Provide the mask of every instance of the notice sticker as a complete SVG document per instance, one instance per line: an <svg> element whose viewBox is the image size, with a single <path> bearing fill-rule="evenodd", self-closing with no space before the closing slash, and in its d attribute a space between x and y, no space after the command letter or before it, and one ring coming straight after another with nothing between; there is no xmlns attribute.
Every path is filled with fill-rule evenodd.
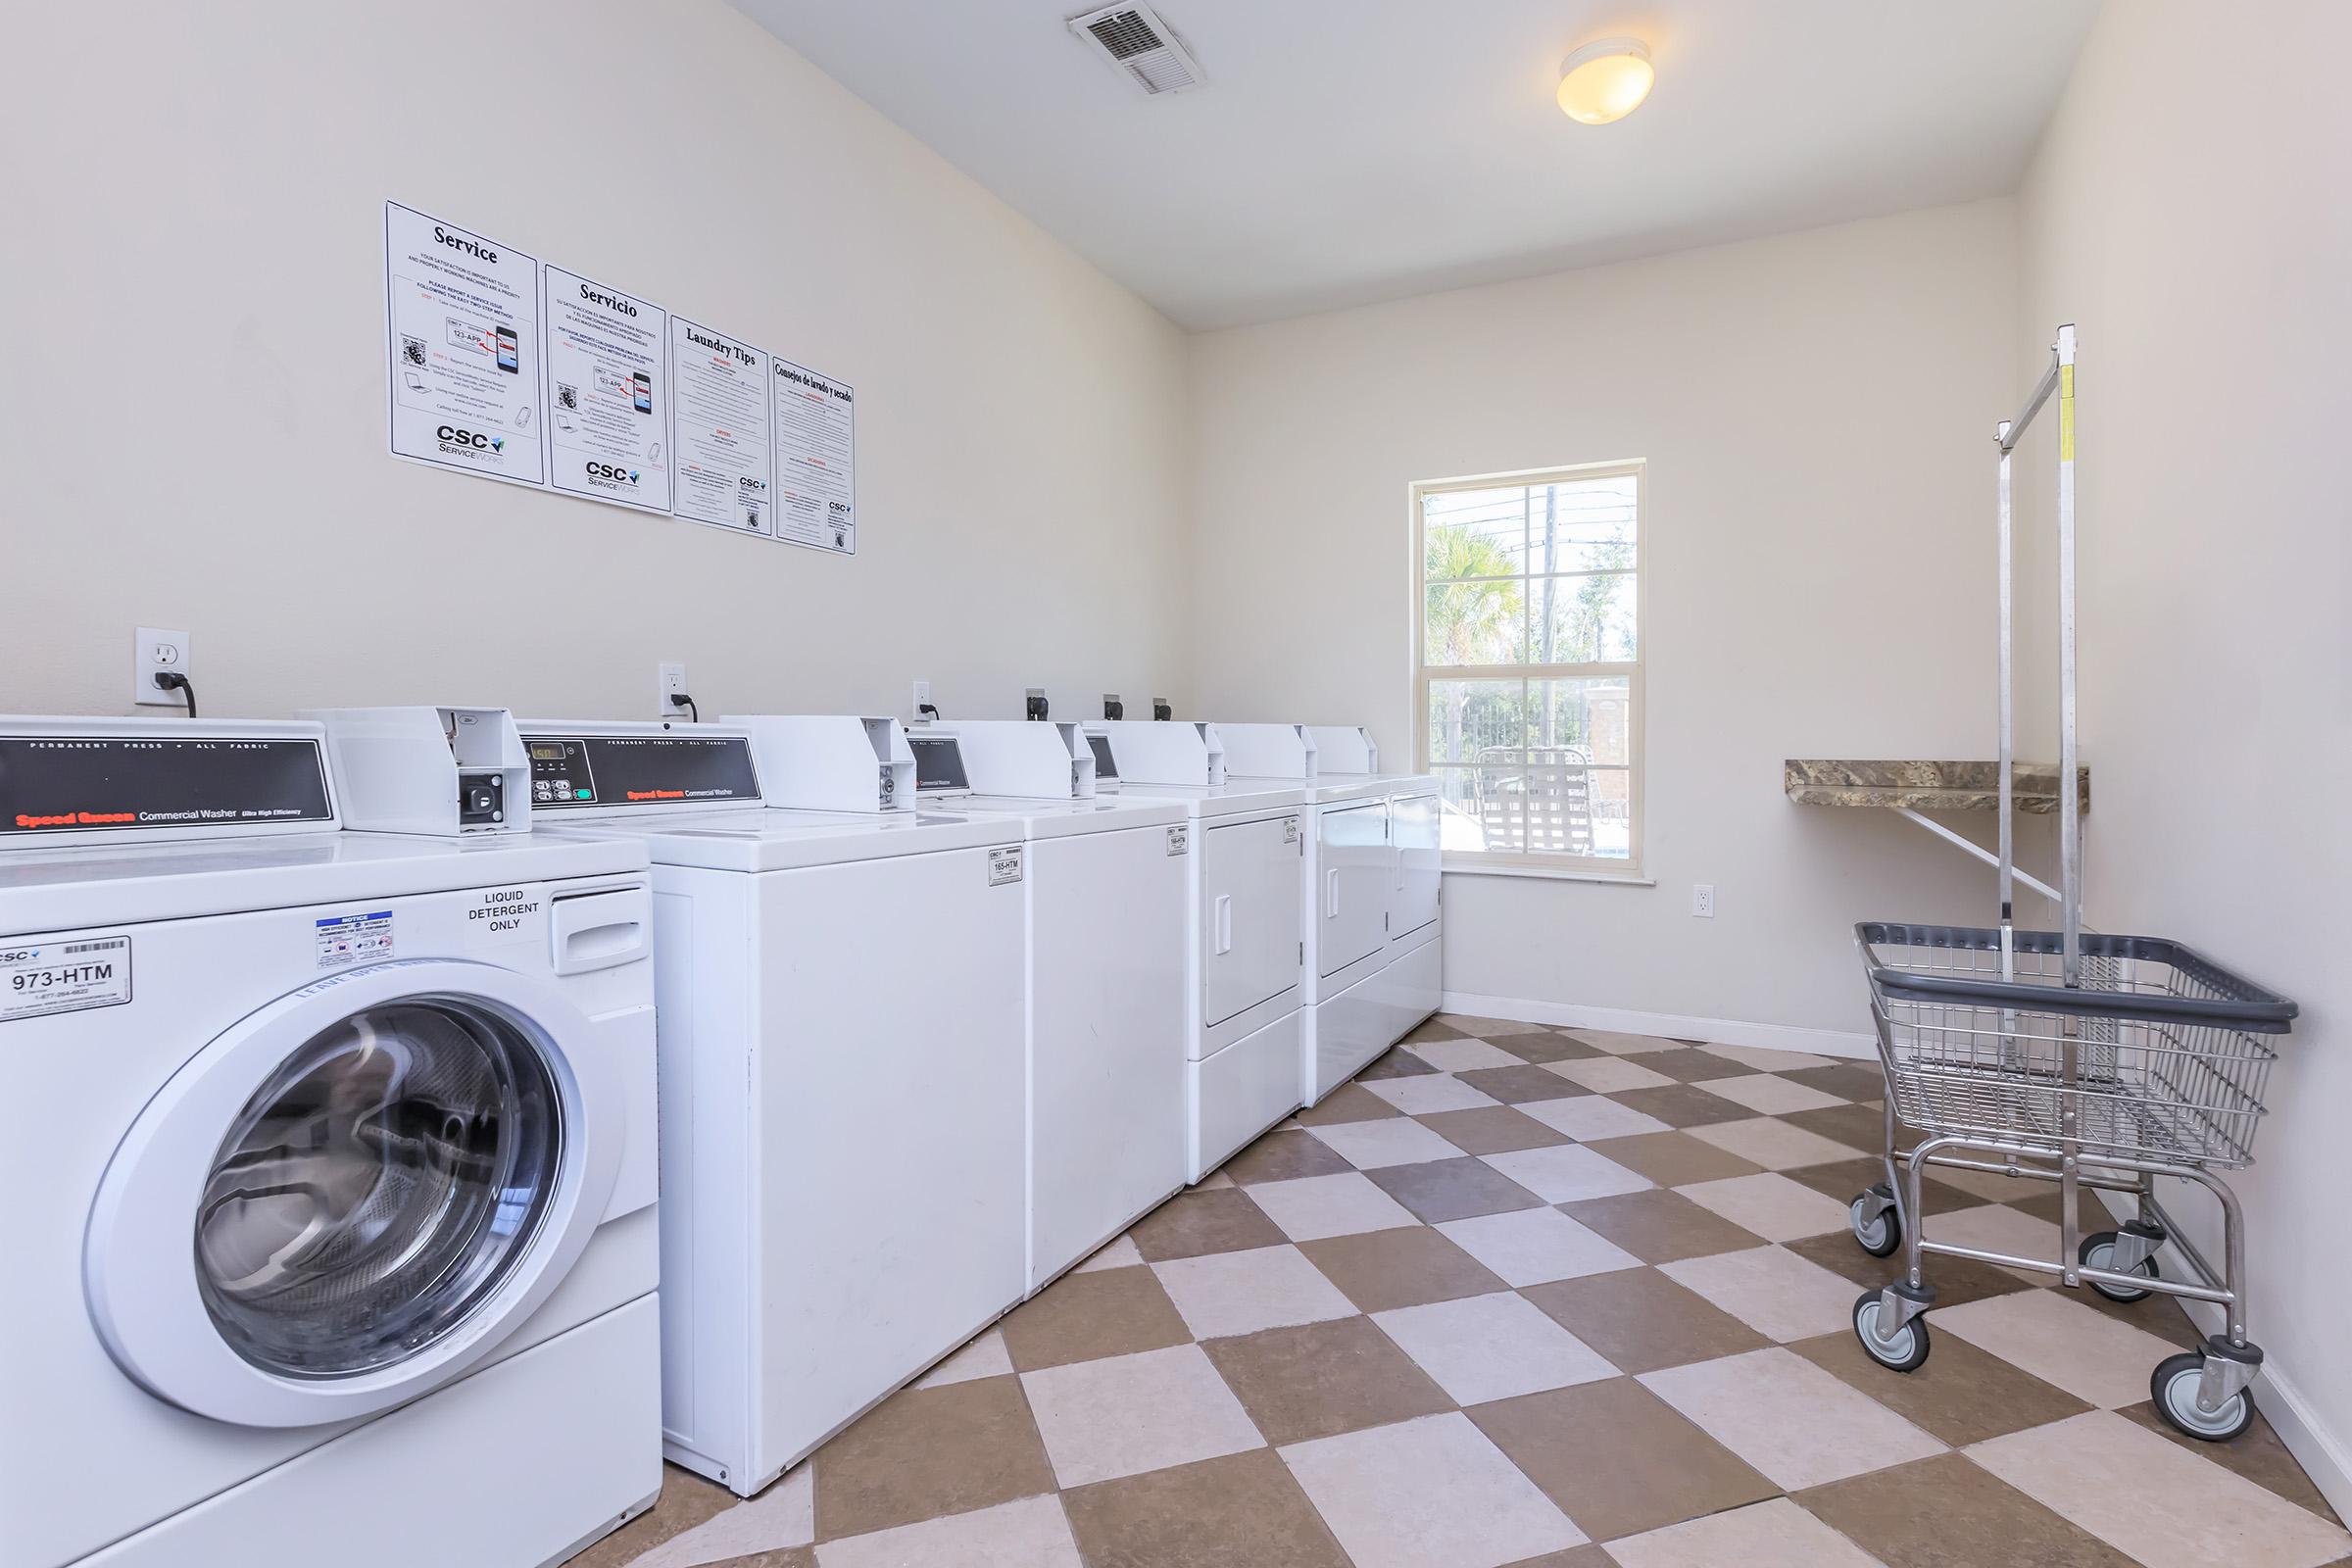
<svg viewBox="0 0 2352 1568"><path fill-rule="evenodd" d="M320 918L315 922L316 965L319 968L334 968L388 959L394 953L393 914L389 909Z"/></svg>
<svg viewBox="0 0 2352 1568"><path fill-rule="evenodd" d="M993 849L988 852L988 885L992 887L1021 882L1023 876L1023 847L1016 845Z"/></svg>
<svg viewBox="0 0 2352 1568"><path fill-rule="evenodd" d="M126 936L56 942L12 943L0 948L0 1022L55 1013L122 1004L131 1001L131 941Z"/></svg>
<svg viewBox="0 0 2352 1568"><path fill-rule="evenodd" d="M1166 829L1166 855L1172 858L1186 855L1189 851L1189 826L1171 826Z"/></svg>

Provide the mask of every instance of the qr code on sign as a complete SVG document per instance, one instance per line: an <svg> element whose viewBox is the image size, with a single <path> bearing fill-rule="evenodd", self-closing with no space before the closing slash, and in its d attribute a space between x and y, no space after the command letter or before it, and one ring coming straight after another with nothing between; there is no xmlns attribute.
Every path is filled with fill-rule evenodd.
<svg viewBox="0 0 2352 1568"><path fill-rule="evenodd" d="M557 390L557 398L560 405L566 410L577 410L579 405L576 387L570 384L559 383Z"/></svg>
<svg viewBox="0 0 2352 1568"><path fill-rule="evenodd" d="M426 364L426 346L423 339L403 334L403 354L407 362L414 366L421 367Z"/></svg>

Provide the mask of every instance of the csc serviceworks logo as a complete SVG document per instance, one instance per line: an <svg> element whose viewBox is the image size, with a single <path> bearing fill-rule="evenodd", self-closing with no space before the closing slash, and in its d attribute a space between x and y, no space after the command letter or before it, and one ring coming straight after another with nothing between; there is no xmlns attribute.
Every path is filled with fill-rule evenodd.
<svg viewBox="0 0 2352 1568"><path fill-rule="evenodd" d="M586 475L591 482L616 487L624 485L635 488L640 482L640 471L599 462L587 462L584 466Z"/></svg>
<svg viewBox="0 0 2352 1568"><path fill-rule="evenodd" d="M435 431L442 452L463 455L478 453L497 454L503 450L504 436L491 435L443 424Z"/></svg>

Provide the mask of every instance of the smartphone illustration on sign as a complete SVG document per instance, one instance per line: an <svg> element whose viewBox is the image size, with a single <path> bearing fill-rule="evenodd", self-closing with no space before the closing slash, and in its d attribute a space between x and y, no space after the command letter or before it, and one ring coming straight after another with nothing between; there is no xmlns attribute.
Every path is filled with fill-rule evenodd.
<svg viewBox="0 0 2352 1568"><path fill-rule="evenodd" d="M639 371L633 374L634 406L638 413L648 415L654 412L652 383L649 372Z"/></svg>
<svg viewBox="0 0 2352 1568"><path fill-rule="evenodd" d="M511 327L501 325L496 328L496 361L500 369L510 373L519 373L519 335Z"/></svg>

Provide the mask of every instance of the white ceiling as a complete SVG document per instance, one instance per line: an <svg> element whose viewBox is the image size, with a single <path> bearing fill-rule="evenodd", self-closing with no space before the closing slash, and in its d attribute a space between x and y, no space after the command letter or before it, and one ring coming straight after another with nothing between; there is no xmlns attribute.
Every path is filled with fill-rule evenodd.
<svg viewBox="0 0 2352 1568"><path fill-rule="evenodd" d="M1777 232L2012 190L2063 84L2098 0L1156 0L1159 15L1190 44L1209 81L1193 93L1147 98L1065 28L1081 0L733 0L775 35L1184 326L1215 327ZM1551 101L1561 57L1583 42L1622 33L1649 42L1659 74L1650 102L1624 122L1597 128L1571 122Z"/></svg>

